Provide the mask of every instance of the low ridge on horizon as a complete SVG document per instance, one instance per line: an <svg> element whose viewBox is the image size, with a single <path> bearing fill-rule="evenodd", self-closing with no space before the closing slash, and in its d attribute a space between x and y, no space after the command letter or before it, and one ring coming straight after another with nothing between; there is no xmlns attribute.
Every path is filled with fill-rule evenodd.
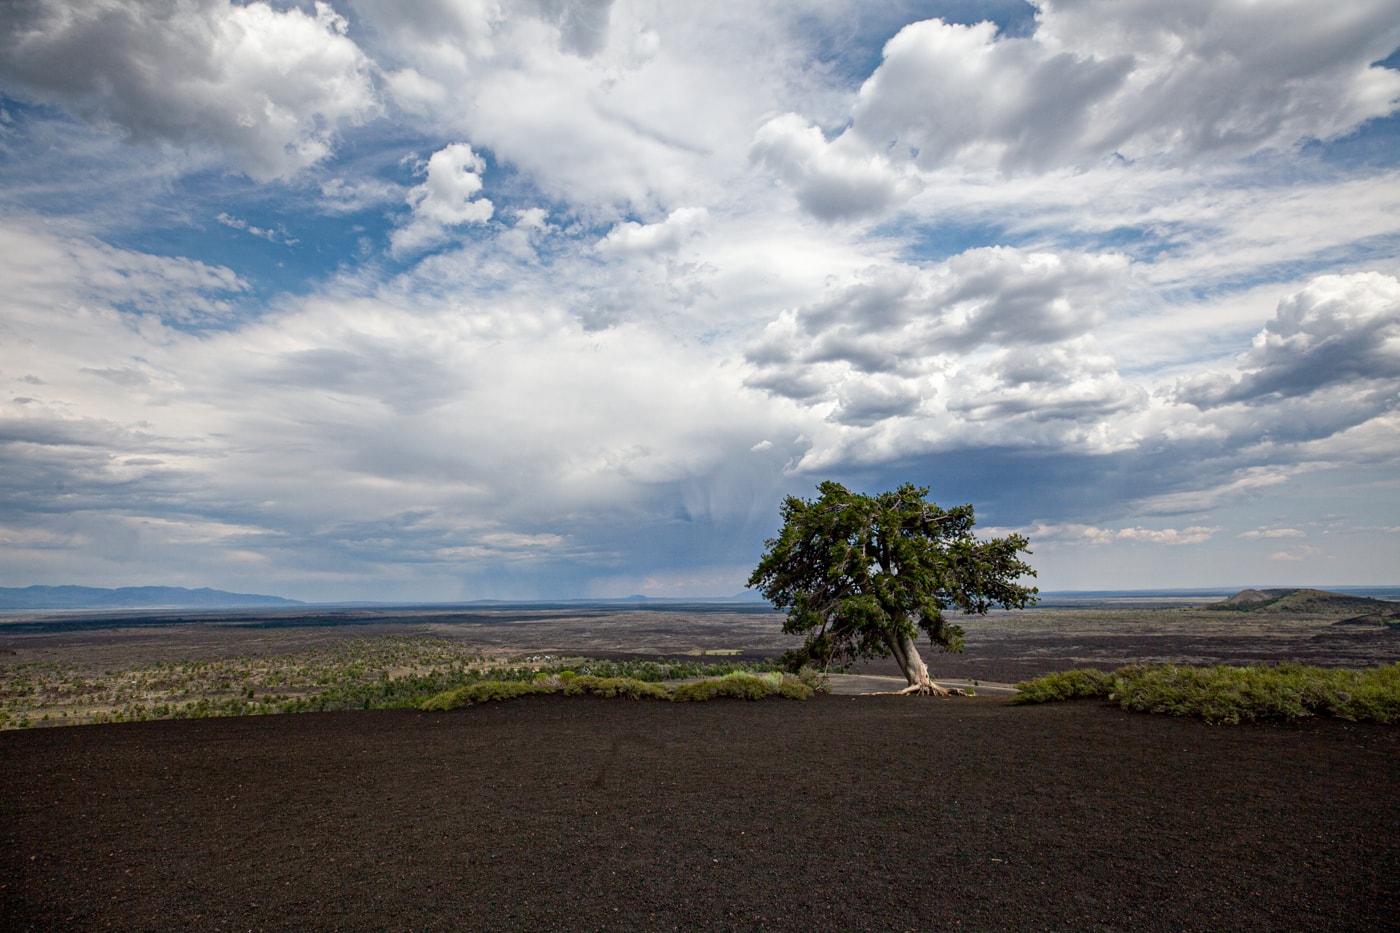
<svg viewBox="0 0 1400 933"><path fill-rule="evenodd" d="M317 606L425 606L537 604L548 603L766 603L762 596L750 590L723 596L651 596L643 594L600 597L563 596L509 599L497 598L410 601L402 600L303 600L267 594L240 593L205 587L197 588L143 585L111 588L76 585L33 585L22 587L0 587L0 611L85 609L238 608ZM1260 603L1272 604L1301 592L1345 599L1400 600L1400 586L1359 586L1308 587L1248 586L1059 590L1041 592L1042 601L1094 598L1146 599L1155 598L1199 598L1222 597L1215 605L1223 608L1257 608Z"/></svg>
<svg viewBox="0 0 1400 933"><path fill-rule="evenodd" d="M0 587L0 610L90 609L163 608L246 608L307 605L304 601L271 595L236 593L204 587L195 589L165 586L135 586L108 588L73 585L35 585L24 587Z"/></svg>

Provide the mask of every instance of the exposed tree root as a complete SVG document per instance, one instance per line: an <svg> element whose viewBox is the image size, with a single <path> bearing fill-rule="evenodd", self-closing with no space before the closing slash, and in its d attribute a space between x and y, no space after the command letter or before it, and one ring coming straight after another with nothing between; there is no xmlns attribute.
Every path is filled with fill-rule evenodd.
<svg viewBox="0 0 1400 933"><path fill-rule="evenodd" d="M895 695L912 695L945 697L954 696L966 696L965 690L957 688L945 688L935 683L928 682L916 684L895 692Z"/></svg>
<svg viewBox="0 0 1400 933"><path fill-rule="evenodd" d="M871 695L912 696L910 695L944 697L969 695L961 688L945 688L931 682L926 684L913 685L897 691L883 691L872 693Z"/></svg>

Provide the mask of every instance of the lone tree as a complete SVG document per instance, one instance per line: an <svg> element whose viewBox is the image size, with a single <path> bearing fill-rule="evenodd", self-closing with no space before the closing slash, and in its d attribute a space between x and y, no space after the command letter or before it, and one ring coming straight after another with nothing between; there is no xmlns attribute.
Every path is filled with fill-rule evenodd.
<svg viewBox="0 0 1400 933"><path fill-rule="evenodd" d="M1020 586L1017 581L1036 572L1017 555L1027 552L1027 539L1019 535L980 541L973 536L974 514L971 504L945 510L925 500L929 489L908 484L876 496L853 493L838 483L825 481L815 502L789 496L782 505L783 526L777 538L766 541L766 552L748 581L778 608L789 610L782 631L807 636L795 659L826 664L893 655L910 685L900 693L948 696L951 692L932 682L915 642L921 630L935 647L950 652L963 650L963 629L944 618L946 609L984 615L991 607L1022 608L1036 601L1037 588Z"/></svg>

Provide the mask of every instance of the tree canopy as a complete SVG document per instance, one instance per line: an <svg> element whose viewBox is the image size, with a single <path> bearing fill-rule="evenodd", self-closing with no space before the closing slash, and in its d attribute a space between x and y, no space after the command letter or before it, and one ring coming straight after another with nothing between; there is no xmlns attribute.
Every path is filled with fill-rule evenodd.
<svg viewBox="0 0 1400 933"><path fill-rule="evenodd" d="M783 631L806 636L798 659L827 664L894 655L910 684L906 692L947 693L932 683L915 644L922 631L936 648L954 653L963 649L963 628L946 620L945 611L984 615L991 607L1023 608L1036 602L1037 588L1020 585L1019 580L1036 573L1019 555L1029 554L1027 538L1016 534L979 541L973 534L974 510L970 504L944 509L925 500L929 489L908 484L875 496L853 493L836 482L823 482L814 501L788 496L781 509L783 525L777 537L766 542L766 551L748 581L778 608L789 610Z"/></svg>

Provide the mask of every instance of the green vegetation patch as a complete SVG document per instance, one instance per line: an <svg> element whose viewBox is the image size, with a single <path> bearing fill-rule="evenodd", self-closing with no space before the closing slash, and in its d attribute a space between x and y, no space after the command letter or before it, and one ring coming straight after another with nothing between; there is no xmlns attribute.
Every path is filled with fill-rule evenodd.
<svg viewBox="0 0 1400 933"><path fill-rule="evenodd" d="M1111 673L1089 670L1061 672L1018 684L1020 704L1099 696L1105 697L1128 710L1200 718L1209 723L1235 724L1242 721L1297 720L1321 714L1349 721L1400 722L1400 663L1362 670L1311 667L1298 664L1235 667L1223 665L1202 666L1168 665L1129 665Z"/></svg>
<svg viewBox="0 0 1400 933"><path fill-rule="evenodd" d="M703 680L679 685L674 689L673 700L684 702L706 701L722 697L749 700L765 699L777 693L777 684L768 679L750 674L736 674L725 677Z"/></svg>
<svg viewBox="0 0 1400 933"><path fill-rule="evenodd" d="M785 698L803 700L810 698L816 690L797 676L775 673L761 675L738 673L715 679L709 679L682 684L674 688L672 699L681 702L698 702L721 698L756 700L777 696Z"/></svg>
<svg viewBox="0 0 1400 933"><path fill-rule="evenodd" d="M592 675L581 675L572 678L563 683L562 690L565 694L573 696L590 695L612 698L642 699L643 698L667 700L671 699L670 691L662 685L626 677L600 677Z"/></svg>
<svg viewBox="0 0 1400 933"><path fill-rule="evenodd" d="M451 710L481 703L513 699L526 695L553 692L554 687L547 683L500 680L485 680L440 693L422 703L421 709L432 711Z"/></svg>
<svg viewBox="0 0 1400 933"><path fill-rule="evenodd" d="M327 710L403 708L453 708L530 694L556 692L579 680L569 693L611 696L670 698L659 682L740 673L772 674L777 662L674 660L601 660L582 658L529 657L507 662L486 658L458 641L427 636L384 636L349 641L335 646L281 654L144 663L115 670L55 662L0 665L0 730L31 726L286 713Z"/></svg>
<svg viewBox="0 0 1400 933"><path fill-rule="evenodd" d="M539 693L561 693L568 696L591 696L637 700L642 699L683 702L697 702L723 698L758 700L774 697L805 700L814 694L815 688L798 676L770 672L759 674L735 672L716 678L710 678L673 685L658 684L627 677L601 677L566 671L559 674L541 676L530 682L488 681L441 693L423 702L421 709L433 711L456 709L480 703Z"/></svg>
<svg viewBox="0 0 1400 933"><path fill-rule="evenodd" d="M604 660L586 659L573 666L573 672L579 675L591 675L599 677L624 677L650 682L721 676L733 673L753 673L775 671L779 666L778 661L708 661L672 659L668 660ZM545 673L565 673L553 668L544 668Z"/></svg>
<svg viewBox="0 0 1400 933"><path fill-rule="evenodd" d="M1094 669L1077 669L1069 671L1055 672L1017 685L1019 692L1016 703L1040 703L1092 697L1107 696L1113 692L1114 675Z"/></svg>

